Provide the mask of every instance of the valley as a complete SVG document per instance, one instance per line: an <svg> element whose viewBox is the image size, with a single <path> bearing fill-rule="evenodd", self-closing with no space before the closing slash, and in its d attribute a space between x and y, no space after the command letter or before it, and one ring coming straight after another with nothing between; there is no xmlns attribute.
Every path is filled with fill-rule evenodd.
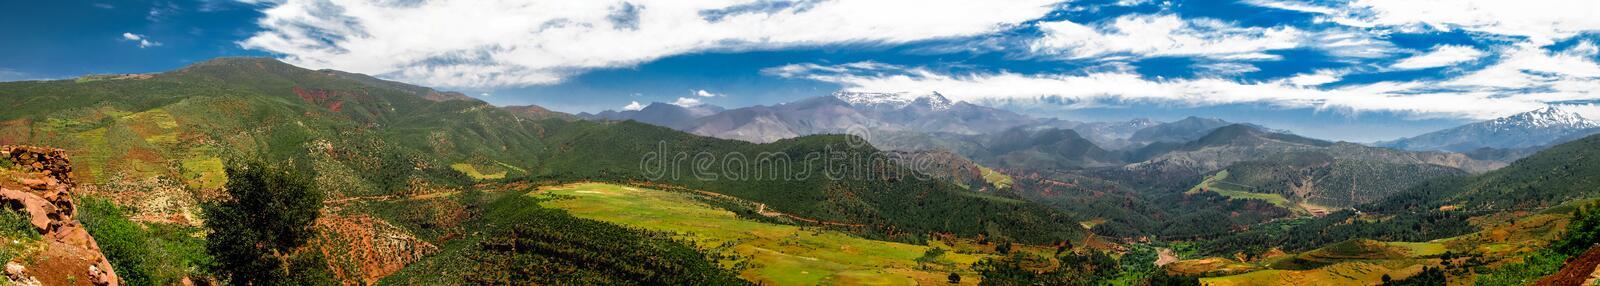
<svg viewBox="0 0 1600 286"><path fill-rule="evenodd" d="M221 58L163 73L129 77L0 83L9 108L0 111L0 144L53 146L70 155L70 170L59 170L81 185L72 192L85 210L84 231L103 243L106 263L125 284L238 283L261 273L228 269L241 253L283 265L285 281L348 285L579 284L799 285L1374 285L1384 281L1446 279L1456 286L1555 274L1549 262L1583 253L1572 241L1588 240L1600 137L1566 138L1578 133L1560 132L1516 160L1474 156L1455 150L1410 150L1315 139L1260 125L1194 117L1173 121L1081 122L1032 117L933 95L838 93L783 104L730 109L657 103L634 110L572 115L532 105L502 107L454 93L332 70L311 70L263 58ZM226 240L239 229L215 224L235 218L224 206L259 207L298 223L284 232L305 239L269 251ZM0 234L31 245L43 241L20 228ZM9 247L0 252L17 258L38 255L36 247ZM44 264L31 274L49 281L58 269ZM305 192L294 196L262 195L251 190ZM4 221L29 221L13 210Z"/></svg>

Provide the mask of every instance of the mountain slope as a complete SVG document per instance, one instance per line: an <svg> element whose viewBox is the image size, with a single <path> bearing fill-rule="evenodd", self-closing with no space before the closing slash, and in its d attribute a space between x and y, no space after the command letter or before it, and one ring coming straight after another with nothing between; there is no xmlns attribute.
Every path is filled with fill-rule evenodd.
<svg viewBox="0 0 1600 286"><path fill-rule="evenodd" d="M1129 169L1145 169L1163 172L1188 173L1194 174L1211 172L1239 162L1260 158L1271 158L1285 154L1305 152L1323 152L1337 159L1406 164L1433 164L1465 170L1471 172L1482 172L1501 166L1496 163L1475 160L1460 154L1435 152L1412 152L1364 146L1351 143L1322 141L1288 134L1269 132L1245 125L1236 124L1219 128L1199 139L1180 146L1170 146L1171 150L1153 151L1149 160L1128 165Z"/></svg>
<svg viewBox="0 0 1600 286"><path fill-rule="evenodd" d="M584 119L633 120L712 137L762 143L814 134L863 134L869 132L915 132L960 134L967 135L985 133L1039 122L1034 119L1007 111L950 100L936 93L925 95L914 95L894 93L863 93L839 92L832 95L808 98L797 101L769 106L756 106L726 110L711 106L683 107L658 102L637 111L608 111L597 114L580 114Z"/></svg>
<svg viewBox="0 0 1600 286"><path fill-rule="evenodd" d="M1600 196L1600 189L1593 187L1600 184L1600 135L1592 135L1581 139L1554 146L1512 163L1508 166L1476 177L1471 181L1463 185L1461 193L1454 196L1454 200L1472 207L1507 208L1552 206L1568 200Z"/></svg>
<svg viewBox="0 0 1600 286"><path fill-rule="evenodd" d="M1437 150L1459 152L1467 152L1482 148L1507 149L1519 149L1552 145L1600 132L1600 123L1592 119L1585 118L1577 113L1554 107L1547 107L1542 109L1521 113L1505 117L1461 126L1388 142L1378 142L1378 146L1409 150L1430 151Z"/></svg>
<svg viewBox="0 0 1600 286"><path fill-rule="evenodd" d="M1210 133L1214 130L1232 124L1222 120L1213 118L1201 118L1192 116L1181 120L1159 124L1138 130L1129 137L1129 141L1144 143L1165 142L1186 142L1198 139Z"/></svg>
<svg viewBox="0 0 1600 286"><path fill-rule="evenodd" d="M580 118L575 115L553 111L537 105L525 105L521 106L503 106L501 108L521 118L533 120L553 119L568 120L577 120Z"/></svg>
<svg viewBox="0 0 1600 286"><path fill-rule="evenodd" d="M470 98L440 100L441 91L390 82L375 83L338 72L306 70L269 59L224 58L149 77L100 80L75 80L0 83L0 94L6 108L0 108L0 143L60 146L77 155L75 177L111 191L102 193L120 205L138 205L153 200L172 203L161 207L139 207L133 215L181 225L223 185L222 166L233 159L250 158L301 165L317 175L314 187L328 191L328 199L338 201L405 195L447 195L486 180L603 180L684 186L767 204L777 211L815 219L863 225L850 231L875 238L918 240L931 233L1010 238L1034 244L1081 239L1084 233L1072 216L1029 203L971 194L947 181L906 179L913 173L897 165L857 161L807 161L812 154L868 158L880 152L846 136L810 136L763 144L708 138L641 123L533 120ZM788 156L788 168L765 177L753 177L759 163L749 163L750 169L716 172L716 179L699 178L694 160L673 160L652 170L640 163L648 158L679 154L705 152L740 162L758 162L763 154ZM460 231L445 224L405 224L393 213L369 213L370 208L340 208L335 215L374 218L406 227L392 235L408 237ZM399 266L335 268L338 277L382 277ZM828 178L829 170L853 170L855 176ZM650 172L674 170L671 177L652 177ZM330 249L353 248L332 240ZM391 261L402 266L415 257Z"/></svg>

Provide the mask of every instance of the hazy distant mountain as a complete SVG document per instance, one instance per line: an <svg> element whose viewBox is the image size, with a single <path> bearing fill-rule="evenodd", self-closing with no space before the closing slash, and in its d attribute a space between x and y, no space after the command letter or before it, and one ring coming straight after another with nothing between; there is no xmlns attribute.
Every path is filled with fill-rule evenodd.
<svg viewBox="0 0 1600 286"><path fill-rule="evenodd" d="M980 134L1033 123L1037 120L1008 111L960 102L954 102L937 93L914 95L899 93L865 93L839 92L830 96L814 97L794 102L769 106L756 106L729 110L699 119L682 129L701 135L754 142L768 142L805 135L831 133L837 134L871 132L923 132L927 133Z"/></svg>
<svg viewBox="0 0 1600 286"><path fill-rule="evenodd" d="M582 113L578 116L588 119L621 120L629 120L681 130L685 130L693 125L696 119L716 114L725 110L721 107L710 105L702 105L686 107L668 103L655 102L639 110L613 111L608 110L597 114Z"/></svg>
<svg viewBox="0 0 1600 286"><path fill-rule="evenodd" d="M1162 124L1160 122L1145 118L1140 118L1124 121L1082 122L1054 119L1047 119L1033 125L1035 126L1071 129L1086 139L1104 148L1116 150L1128 149L1140 145L1135 142L1129 140L1132 135L1141 130Z"/></svg>
<svg viewBox="0 0 1600 286"><path fill-rule="evenodd" d="M1457 152L1471 152L1484 153L1480 148L1502 149L1524 155L1531 152L1519 149L1536 148L1558 144L1600 132L1600 121L1595 121L1573 112L1554 107L1548 107L1537 110L1433 132L1399 140L1377 143L1378 146L1409 150L1437 150Z"/></svg>
<svg viewBox="0 0 1600 286"><path fill-rule="evenodd" d="M870 140L873 145L883 149L904 151L923 150L944 150L961 155L986 166L1013 169L1071 169L1075 168L1119 166L1123 164L1121 153L1105 150L1072 130L1047 127L1016 127L999 132L973 135L969 134L908 132L890 132L874 133Z"/></svg>
<svg viewBox="0 0 1600 286"><path fill-rule="evenodd" d="M850 128L882 128L884 123L852 107L847 103L835 97L814 97L799 101L771 106L757 106L727 110L692 122L685 130L696 134L713 137L763 143L806 135L831 133L838 134L850 133Z"/></svg>
<svg viewBox="0 0 1600 286"><path fill-rule="evenodd" d="M1201 118L1192 116L1178 121L1157 124L1134 132L1128 139L1129 141L1143 143L1166 142L1186 142L1198 139L1210 133L1214 130L1232 124L1224 120L1212 118Z"/></svg>
<svg viewBox="0 0 1600 286"><path fill-rule="evenodd" d="M1475 160L1462 154L1438 152L1416 152L1366 146L1344 142L1332 142L1308 138L1290 134L1271 132L1250 125L1232 124L1215 130L1200 139L1175 146L1166 146L1171 150L1147 151L1148 160L1127 166L1128 168L1147 169L1163 172L1181 172L1205 173L1215 171L1238 162L1268 158L1294 153L1309 152L1325 153L1335 159L1368 161L1403 164L1431 164L1455 168L1477 173L1500 167L1502 163Z"/></svg>
<svg viewBox="0 0 1600 286"><path fill-rule="evenodd" d="M1040 129L1014 128L1006 131L987 136L985 144L987 155L976 160L998 166L1010 168L1071 168L1116 166L1121 165L1120 155L1103 149L1069 129Z"/></svg>

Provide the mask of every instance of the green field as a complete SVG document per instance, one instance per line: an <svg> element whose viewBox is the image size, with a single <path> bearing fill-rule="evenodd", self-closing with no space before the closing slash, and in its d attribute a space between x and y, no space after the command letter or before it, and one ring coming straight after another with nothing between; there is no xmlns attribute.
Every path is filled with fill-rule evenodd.
<svg viewBox="0 0 1600 286"><path fill-rule="evenodd" d="M1008 188L1014 184L1014 179L1008 175L999 172L987 167L979 166L982 177L985 181L999 188Z"/></svg>
<svg viewBox="0 0 1600 286"><path fill-rule="evenodd" d="M946 275L952 271L963 274L963 284L976 284L978 274L967 271L968 265L979 260L981 256L948 252L931 262L917 262L930 247L864 239L835 231L757 222L738 218L732 212L707 206L689 194L605 184L578 184L546 189L533 195L549 199L542 206L567 210L572 216L651 230L677 233L699 245L739 257L738 261L724 261L723 265L730 267L747 262L748 267L740 273L743 278L763 284L774 285L858 284L903 285L945 283Z"/></svg>
<svg viewBox="0 0 1600 286"><path fill-rule="evenodd" d="M458 163L456 164L451 164L450 167L455 170L460 172L476 180L482 180L503 179L507 176L507 171L503 171L486 174L480 171L475 165L463 163Z"/></svg>
<svg viewBox="0 0 1600 286"><path fill-rule="evenodd" d="M1387 242L1359 239L1333 244L1301 254L1278 257L1259 262L1268 269L1233 275L1201 279L1207 285L1369 285L1385 275L1395 278L1408 277L1422 271L1423 267L1437 265L1438 259L1426 258L1446 252L1446 245L1435 243Z"/></svg>
<svg viewBox="0 0 1600 286"><path fill-rule="evenodd" d="M1262 200L1277 206L1296 212L1303 212L1304 210L1279 194L1271 194L1255 193L1244 191L1236 190L1232 187L1228 187L1224 181L1230 176L1228 170L1222 170L1208 177L1199 184L1184 193L1188 194L1192 194L1204 191L1211 191L1223 196L1233 199L1248 200Z"/></svg>

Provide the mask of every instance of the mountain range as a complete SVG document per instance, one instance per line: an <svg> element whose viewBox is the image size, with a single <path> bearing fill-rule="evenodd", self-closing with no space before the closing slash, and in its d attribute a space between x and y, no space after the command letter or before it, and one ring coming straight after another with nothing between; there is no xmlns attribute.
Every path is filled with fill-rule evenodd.
<svg viewBox="0 0 1600 286"><path fill-rule="evenodd" d="M490 284L516 281L663 284L847 284L881 278L918 283L974 283L1044 285L1118 277L1209 275L1207 282L1288 271L1310 275L1355 267L1371 276L1334 278L1374 285L1379 276L1448 268L1451 279L1476 277L1561 238L1566 225L1587 226L1571 205L1595 197L1596 124L1567 110L1545 109L1372 146L1310 138L1249 123L1193 117L1172 121L1083 122L1035 117L949 99L940 94L840 92L777 105L736 108L655 103L633 110L572 115L533 105L499 107L456 93L333 70L310 70L262 58L221 58L158 74L0 83L0 145L38 145L62 148L5 147L9 150L49 150L49 166L11 157L0 158L0 186L50 191L50 179L77 184L36 197L78 201L53 215L67 226L81 220L85 240L111 265L71 265L70 271L135 285L218 284L239 273L207 265L236 258L216 247L256 245L213 239L219 202L237 201L238 161L278 163L275 172L305 173L304 186L326 198L296 213L309 215L306 241L262 261L293 261L291 275L304 284ZM39 259L40 230L69 230L5 209L0 215L4 259L25 262L7 268L6 281L27 281L28 275L69 282L78 277ZM1155 263L1169 254L1173 242L1183 242L1185 262ZM32 203L20 213L43 213Z"/></svg>
<svg viewBox="0 0 1600 286"><path fill-rule="evenodd" d="M1576 112L1556 107L1548 107L1540 109L1428 133L1412 137L1375 143L1380 146L1407 150L1463 152L1485 158L1507 160L1513 160L1549 146L1600 133L1600 121L1587 118Z"/></svg>

